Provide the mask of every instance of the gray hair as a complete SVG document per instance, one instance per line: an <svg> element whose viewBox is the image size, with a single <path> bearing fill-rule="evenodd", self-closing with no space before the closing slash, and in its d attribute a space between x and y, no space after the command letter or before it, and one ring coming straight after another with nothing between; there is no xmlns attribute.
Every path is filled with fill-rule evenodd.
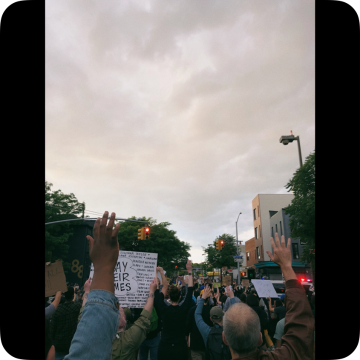
<svg viewBox="0 0 360 360"><path fill-rule="evenodd" d="M260 338L260 333L261 329L260 324L260 320L257 314L249 305L242 303L234 303L225 313L223 320L223 329L225 337L231 349L239 355L250 353L256 349Z"/></svg>

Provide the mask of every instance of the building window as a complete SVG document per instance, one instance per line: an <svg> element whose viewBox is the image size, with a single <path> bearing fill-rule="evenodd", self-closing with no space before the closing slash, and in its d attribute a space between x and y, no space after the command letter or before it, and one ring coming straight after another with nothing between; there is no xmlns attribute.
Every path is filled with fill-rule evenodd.
<svg viewBox="0 0 360 360"><path fill-rule="evenodd" d="M255 238L258 239L257 227L255 227Z"/></svg>
<svg viewBox="0 0 360 360"><path fill-rule="evenodd" d="M261 238L261 228L259 224L258 229L259 227L259 238Z"/></svg>
<svg viewBox="0 0 360 360"><path fill-rule="evenodd" d="M280 231L281 237L283 234L282 227L282 223L280 220Z"/></svg>
<svg viewBox="0 0 360 360"><path fill-rule="evenodd" d="M254 220L256 220L256 209L253 210Z"/></svg>
<svg viewBox="0 0 360 360"><path fill-rule="evenodd" d="M271 235L274 239L274 234L273 227L271 227Z"/></svg>
<svg viewBox="0 0 360 360"><path fill-rule="evenodd" d="M259 207L260 206L257 206L257 210L258 218L260 216Z"/></svg>
<svg viewBox="0 0 360 360"><path fill-rule="evenodd" d="M259 247L256 247L256 258L259 259L260 258L259 251Z"/></svg>
<svg viewBox="0 0 360 360"><path fill-rule="evenodd" d="M278 228L276 223L275 226L275 232L278 233Z"/></svg>
<svg viewBox="0 0 360 360"><path fill-rule="evenodd" d="M263 249L261 244L261 251L258 258L260 259L262 252L263 254Z"/></svg>
<svg viewBox="0 0 360 360"><path fill-rule="evenodd" d="M292 245L293 255L293 259L298 259L299 257L298 245L297 243L293 243Z"/></svg>
<svg viewBox="0 0 360 360"><path fill-rule="evenodd" d="M246 252L247 257L247 261L249 261L249 252Z"/></svg>

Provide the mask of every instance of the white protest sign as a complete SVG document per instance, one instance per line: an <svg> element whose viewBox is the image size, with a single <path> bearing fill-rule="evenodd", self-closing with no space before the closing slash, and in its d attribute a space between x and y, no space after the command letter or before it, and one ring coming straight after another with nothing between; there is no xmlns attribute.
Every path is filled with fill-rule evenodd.
<svg viewBox="0 0 360 360"><path fill-rule="evenodd" d="M114 270L114 281L115 295L118 299L121 307L136 308L143 308L147 300L149 292L150 284L156 275L157 259L158 254L152 253L125 251L121 250ZM91 263L90 276L92 280L93 277L94 269Z"/></svg>
<svg viewBox="0 0 360 360"><path fill-rule="evenodd" d="M253 280L255 279L251 280L253 284L257 293L260 298L264 297L266 298L270 296L272 298L278 298L278 296L272 283L270 280Z"/></svg>

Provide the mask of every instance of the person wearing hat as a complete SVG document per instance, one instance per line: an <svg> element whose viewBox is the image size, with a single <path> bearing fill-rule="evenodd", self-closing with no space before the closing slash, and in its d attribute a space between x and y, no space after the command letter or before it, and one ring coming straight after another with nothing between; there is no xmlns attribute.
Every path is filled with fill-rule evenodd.
<svg viewBox="0 0 360 360"><path fill-rule="evenodd" d="M205 346L207 354L213 354L212 359L216 353L219 354L221 353L224 360L231 359L231 356L229 348L226 344L224 344L222 339L223 325L223 319L224 313L221 307L215 305L210 311L210 318L214 325L213 327L208 326L204 321L201 314L202 314L203 306L206 298L210 296L211 289L208 285L205 289L201 299L200 299L195 312L195 321L201 335L204 341ZM230 287L225 288L231 300L231 305L235 303L234 294Z"/></svg>

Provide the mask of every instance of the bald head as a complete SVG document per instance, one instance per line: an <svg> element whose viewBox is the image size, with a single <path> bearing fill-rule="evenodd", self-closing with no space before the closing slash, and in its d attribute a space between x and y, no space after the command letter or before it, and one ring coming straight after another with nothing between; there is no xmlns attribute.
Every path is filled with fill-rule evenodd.
<svg viewBox="0 0 360 360"><path fill-rule="evenodd" d="M240 355L249 353L253 351L257 348L261 335L260 330L261 332L260 321L258 315L251 307L243 303L235 303L225 313L223 320L223 329L225 338L231 349L236 353Z"/></svg>

